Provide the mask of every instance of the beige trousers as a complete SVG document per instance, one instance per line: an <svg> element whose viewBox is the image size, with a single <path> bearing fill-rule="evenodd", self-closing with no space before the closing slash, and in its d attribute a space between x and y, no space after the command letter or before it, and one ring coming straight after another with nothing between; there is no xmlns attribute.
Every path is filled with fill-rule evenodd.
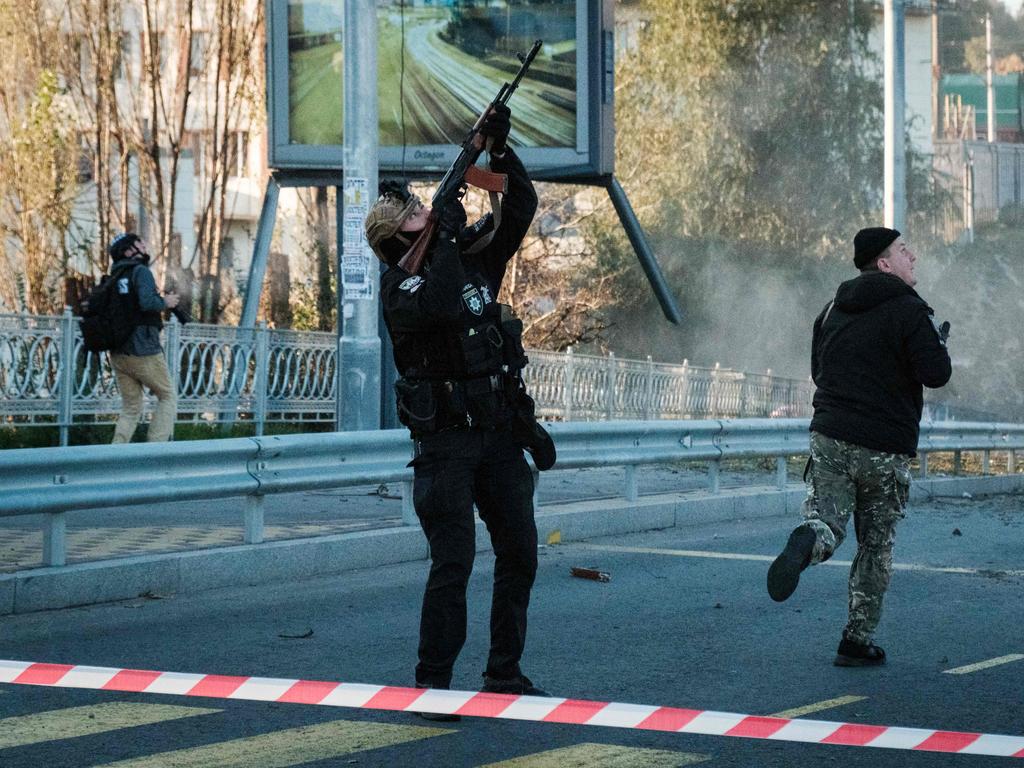
<svg viewBox="0 0 1024 768"><path fill-rule="evenodd" d="M172 385L166 360L163 354L140 356L110 354L110 360L123 401L122 410L118 418L112 443L130 443L143 411L143 387L148 388L159 400L149 427L147 442L160 442L169 440L173 431L177 405L176 388Z"/></svg>

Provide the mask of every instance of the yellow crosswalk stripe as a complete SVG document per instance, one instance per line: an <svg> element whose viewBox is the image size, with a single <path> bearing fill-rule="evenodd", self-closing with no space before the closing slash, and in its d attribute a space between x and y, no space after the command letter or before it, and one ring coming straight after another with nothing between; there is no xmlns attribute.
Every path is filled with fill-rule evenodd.
<svg viewBox="0 0 1024 768"><path fill-rule="evenodd" d="M94 735L111 731L220 712L222 710L158 704L147 704L127 702L109 702L95 705L81 706L11 717L0 720L0 749L4 749L63 739Z"/></svg>
<svg viewBox="0 0 1024 768"><path fill-rule="evenodd" d="M112 763L104 763L101 768L209 768L213 766L220 768L284 768L414 741L455 732L448 729L352 721L333 721L314 725L305 726L190 748L180 749Z"/></svg>
<svg viewBox="0 0 1024 768"><path fill-rule="evenodd" d="M848 695L806 705L801 707L794 708L775 713L771 717L785 718L790 719L802 717L807 715L825 710L830 709L865 700L866 696Z"/></svg>
<svg viewBox="0 0 1024 768"><path fill-rule="evenodd" d="M1024 660L1024 655L1015 653L960 667L942 671L946 674L967 674L1005 664L1017 661Z"/></svg>
<svg viewBox="0 0 1024 768"><path fill-rule="evenodd" d="M678 768L711 760L709 755L591 743L582 743L571 746L519 757L486 765L480 768L592 768L597 765L603 768Z"/></svg>

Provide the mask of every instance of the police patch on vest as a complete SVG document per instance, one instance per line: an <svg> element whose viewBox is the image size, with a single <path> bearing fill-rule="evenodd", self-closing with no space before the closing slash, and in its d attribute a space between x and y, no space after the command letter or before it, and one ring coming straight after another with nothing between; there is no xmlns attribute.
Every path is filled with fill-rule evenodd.
<svg viewBox="0 0 1024 768"><path fill-rule="evenodd" d="M399 288L414 294L424 281L422 277L418 276L413 276L408 278L400 284Z"/></svg>
<svg viewBox="0 0 1024 768"><path fill-rule="evenodd" d="M474 314L479 316L483 313L484 302L477 287L471 284L467 284L463 290L463 299L468 309Z"/></svg>

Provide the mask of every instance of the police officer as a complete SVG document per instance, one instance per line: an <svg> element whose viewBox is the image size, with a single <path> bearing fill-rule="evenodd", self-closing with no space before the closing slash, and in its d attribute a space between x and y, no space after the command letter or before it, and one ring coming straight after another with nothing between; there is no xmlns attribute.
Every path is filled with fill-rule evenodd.
<svg viewBox="0 0 1024 768"><path fill-rule="evenodd" d="M861 275L840 285L834 300L826 306L814 324L812 347L812 375L817 388L813 399L814 413L811 423L808 495L803 514L806 521L792 532L785 548L771 566L766 577L769 594L776 601L785 601L793 592L805 567L827 560L844 540L847 522L852 514L858 546L849 577L849 618L833 663L839 666L867 666L885 663L885 651L872 642L892 570L892 550L897 522L904 517L910 484L909 464L917 449L924 387L936 388L947 384L952 372L946 342L950 324L936 325L931 307L914 291L916 258L897 230L879 227L860 230L854 238L854 262Z"/></svg>
<svg viewBox="0 0 1024 768"><path fill-rule="evenodd" d="M491 644L483 682L483 691L546 696L523 673L519 665L526 639L527 611L537 566L537 537L532 500L534 484L516 425L525 404L529 422L533 422L532 401L525 395L520 374L526 360L521 341L522 324L497 300L507 263L519 248L534 216L538 199L523 165L506 143L510 124L510 110L501 106L486 116L480 130L491 146L491 170L508 175L507 191L500 204L497 227L491 213L467 229L465 209L457 202L440 213L438 232L419 275L408 274L396 264L427 225L429 210L404 188L382 185L384 192L366 217L367 239L380 259L389 266L380 280L384 317L393 345L396 368L399 419L408 427L415 442L414 506L430 547L431 565L422 607L416 683L419 687L449 688L455 662L466 638L466 592L475 554L474 503L489 533L496 558L490 624ZM547 454L534 453L539 469L553 461L553 445Z"/></svg>

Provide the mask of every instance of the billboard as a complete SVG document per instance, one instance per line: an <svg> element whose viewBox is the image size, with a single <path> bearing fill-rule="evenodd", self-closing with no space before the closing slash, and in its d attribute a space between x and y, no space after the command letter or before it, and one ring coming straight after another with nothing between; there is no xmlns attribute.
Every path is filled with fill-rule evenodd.
<svg viewBox="0 0 1024 768"><path fill-rule="evenodd" d="M612 114L613 70L612 0L378 0L378 91L380 166L382 174L404 172L411 176L430 176L446 169L456 155L458 143L503 82L511 79L520 66L515 54L528 49L536 38L545 43L510 104L515 118L510 141L536 178L585 180L611 174L614 143ZM336 0L268 0L269 167L302 171L341 170L343 159L343 3Z"/></svg>

